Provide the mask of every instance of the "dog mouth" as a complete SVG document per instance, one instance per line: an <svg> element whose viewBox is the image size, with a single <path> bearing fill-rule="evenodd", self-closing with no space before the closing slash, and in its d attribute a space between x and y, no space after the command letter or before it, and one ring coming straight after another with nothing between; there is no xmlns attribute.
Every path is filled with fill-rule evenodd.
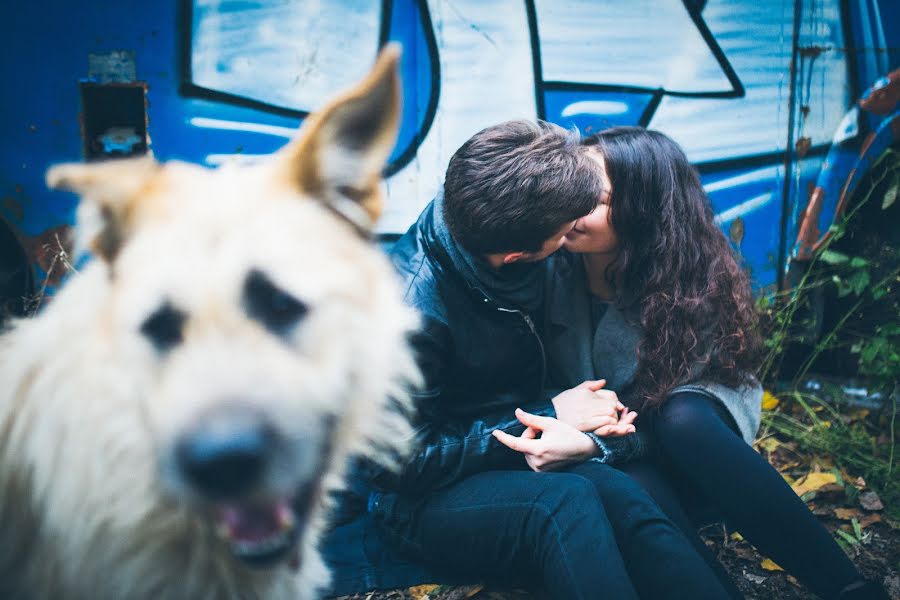
<svg viewBox="0 0 900 600"><path fill-rule="evenodd" d="M299 564L301 559L298 543L303 531L309 508L312 503L312 493L288 497L280 497L262 501L257 499L251 502L226 502L217 505L213 512L216 530L219 536L227 545L234 556L249 565L255 567L270 567L288 558L292 564Z"/></svg>

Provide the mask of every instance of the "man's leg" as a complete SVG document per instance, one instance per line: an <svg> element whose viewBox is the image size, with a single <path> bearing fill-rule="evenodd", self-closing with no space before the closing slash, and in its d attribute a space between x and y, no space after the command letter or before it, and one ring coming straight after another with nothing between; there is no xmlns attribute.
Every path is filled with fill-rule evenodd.
<svg viewBox="0 0 900 600"><path fill-rule="evenodd" d="M474 580L498 581L508 584L542 584L554 598L627 600L637 598L619 552L609 521L592 484L579 476L561 473L536 473L524 470L487 472L475 475L430 495L413 510L391 517L384 524L389 542L402 547L406 554L415 553L415 558L449 574L469 576Z"/></svg>
<svg viewBox="0 0 900 600"><path fill-rule="evenodd" d="M670 519L677 525L696 551L704 560L716 576L731 598L739 600L744 597L722 565L710 551L698 534L696 527L686 512L678 493L671 485L658 466L649 460L643 459L622 464L615 467L625 473L639 484L653 499Z"/></svg>
<svg viewBox="0 0 900 600"><path fill-rule="evenodd" d="M567 472L583 477L593 485L606 510L632 581L642 598L655 599L673 598L696 599L729 598L728 594L711 568L698 553L681 530L665 516L659 507L631 477L609 466L594 462L585 462L570 468Z"/></svg>

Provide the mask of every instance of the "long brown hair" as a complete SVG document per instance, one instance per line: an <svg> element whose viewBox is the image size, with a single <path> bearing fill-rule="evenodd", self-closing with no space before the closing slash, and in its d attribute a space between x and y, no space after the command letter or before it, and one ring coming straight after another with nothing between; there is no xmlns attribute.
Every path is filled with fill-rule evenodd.
<svg viewBox="0 0 900 600"><path fill-rule="evenodd" d="M606 272L610 282L622 282L617 295L623 302L637 302L643 334L638 350L638 366L634 386L635 400L646 409L661 405L675 385L700 379L736 386L747 382L758 369L762 354L757 316L747 275L741 268L729 243L715 222L712 208L697 174L680 147L664 134L637 127L617 127L595 134L584 141L601 151L611 183L611 224L619 239L619 253Z"/></svg>

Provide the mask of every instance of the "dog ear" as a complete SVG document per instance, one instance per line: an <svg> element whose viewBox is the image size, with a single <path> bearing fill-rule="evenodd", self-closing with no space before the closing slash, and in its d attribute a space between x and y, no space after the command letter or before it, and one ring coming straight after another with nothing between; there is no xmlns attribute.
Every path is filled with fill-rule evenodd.
<svg viewBox="0 0 900 600"><path fill-rule="evenodd" d="M399 45L391 44L382 51L369 75L358 85L307 118L296 141L290 144L280 153L291 183L307 194L322 200L361 230L370 232L382 209L382 201L379 184L384 165L396 141L400 114Z"/></svg>
<svg viewBox="0 0 900 600"><path fill-rule="evenodd" d="M82 198L78 211L77 248L81 250L88 249L111 264L133 229L136 204L141 192L160 171L161 165L152 158L142 157L94 163L72 163L53 166L47 173L46 178L49 188L67 190L79 194Z"/></svg>

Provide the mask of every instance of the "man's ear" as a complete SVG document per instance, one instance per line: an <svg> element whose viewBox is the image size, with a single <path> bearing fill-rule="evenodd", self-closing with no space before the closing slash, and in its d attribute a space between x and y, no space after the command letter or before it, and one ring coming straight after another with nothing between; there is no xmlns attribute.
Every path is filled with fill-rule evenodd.
<svg viewBox="0 0 900 600"><path fill-rule="evenodd" d="M296 186L305 194L323 201L362 230L370 231L381 212L383 203L378 185L386 161L396 142L400 115L399 46L391 43L381 52L371 72L361 83L307 118L300 132L300 137L279 153L290 184Z"/></svg>
<svg viewBox="0 0 900 600"><path fill-rule="evenodd" d="M122 246L134 230L135 207L144 191L161 170L161 165L149 157L142 157L94 163L71 163L54 166L47 171L46 180L50 188L71 191L81 196L78 212L76 249L89 250L109 263L113 262Z"/></svg>

